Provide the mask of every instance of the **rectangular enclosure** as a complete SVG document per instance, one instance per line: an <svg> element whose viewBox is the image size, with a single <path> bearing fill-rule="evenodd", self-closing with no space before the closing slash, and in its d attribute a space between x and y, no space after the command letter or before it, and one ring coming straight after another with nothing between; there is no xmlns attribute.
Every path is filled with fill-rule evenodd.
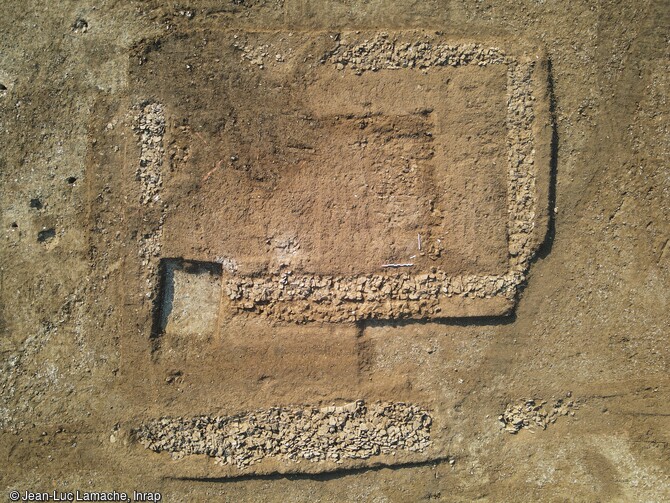
<svg viewBox="0 0 670 503"><path fill-rule="evenodd" d="M144 184L143 201L162 205L161 254L223 265L221 314L248 312L288 321L352 321L368 318L431 318L504 315L510 313L531 258L546 233L549 138L544 63L493 45L446 40L428 32L368 33L305 33L223 31L203 36L188 34L139 47L131 69L141 113L136 128L141 140L139 173Z"/></svg>

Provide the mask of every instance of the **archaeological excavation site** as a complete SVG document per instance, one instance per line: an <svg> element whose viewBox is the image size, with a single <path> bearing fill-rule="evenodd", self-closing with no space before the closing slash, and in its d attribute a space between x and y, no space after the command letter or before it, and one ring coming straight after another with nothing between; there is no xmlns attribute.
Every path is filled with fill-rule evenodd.
<svg viewBox="0 0 670 503"><path fill-rule="evenodd" d="M0 7L0 212L3 236L0 254L0 482L7 501L328 502L514 501L657 502L670 500L670 308L670 178L670 9L666 1L568 2L329 0L60 1L51 3L8 1Z"/></svg>

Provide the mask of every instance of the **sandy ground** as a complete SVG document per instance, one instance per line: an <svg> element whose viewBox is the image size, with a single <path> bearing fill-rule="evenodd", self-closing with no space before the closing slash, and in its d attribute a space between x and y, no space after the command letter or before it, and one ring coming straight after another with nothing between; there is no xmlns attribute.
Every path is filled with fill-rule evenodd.
<svg viewBox="0 0 670 503"><path fill-rule="evenodd" d="M12 491L159 491L165 501L663 501L670 499L668 346L669 190L670 5L663 1L615 2L356 1L254 0L171 2L4 2L0 7L0 220L2 232L0 275L0 441L2 498ZM412 30L439 32L439 36L529 47L548 62L554 126L548 237L530 267L513 315L435 320L368 320L295 323L294 315L259 317L252 312L213 322L207 317L190 321L198 327L216 327L205 337L155 328L153 233L162 223L168 255L217 262L217 235L233 234L240 239L223 252L258 260L241 262L251 276L289 265L306 273L371 273L379 262L404 259L403 236L415 236L414 212L397 223L396 248L382 247L340 208L304 222L305 245L282 231L287 218L278 211L315 205L330 193L313 160L338 173L343 141L364 119L391 158L404 148L400 137L432 127L433 112L385 124L383 115L338 122L326 111L317 127L329 127L332 157L311 150L312 129L284 118L281 92L268 98L263 134L232 154L249 167L241 171L251 181L234 194L241 206L234 232L210 210L222 194L209 188L214 181L234 192L234 180L212 161L226 146L226 115L220 107L208 114L206 95L193 115L185 105L171 132L186 127L165 147L178 175L166 182L166 200L180 210L146 206L132 192L136 180L127 149L138 149L133 120L139 98L159 87L176 101L189 86L182 68L171 73L165 63L151 76L151 61L179 48L179 34L214 39L223 31L313 34ZM359 399L417 403L433 413L433 450L390 467L391 459L323 470L318 463L283 475L281 465L230 473L207 459L179 460L145 450L131 432L143 422L164 416L227 415L277 406L325 406ZM483 234L466 236L462 257L453 250L438 259L450 271L489 272L499 267L500 208L492 204L493 221L477 222ZM315 237L336 224L357 236L349 265L337 260L338 244ZM383 184L370 157L357 159L373 173L370 179L342 178L332 200L351 202L360 183ZM290 172L291 190L281 193L283 173L267 166L273 158L302 160L305 174ZM310 93L287 92L324 110L341 106L319 94L319 75ZM274 192L262 210L277 231L267 235L250 197ZM493 71L463 87L465 98L502 78ZM410 199L427 194L401 177L392 190ZM373 83L391 115L394 109L381 83ZM385 211L383 199L362 207L372 215ZM193 180L208 181L200 198L178 198L201 188ZM415 157L427 147L413 138L408 152ZM527 418L529 427L511 434L517 417ZM241 124L261 113L252 107L238 117ZM199 117L212 126L206 131L190 129ZM265 72L287 57L271 54ZM452 118L468 111L449 103ZM477 125L496 137L494 122ZM196 68L200 90L208 71ZM224 59L238 53L226 46L219 58ZM491 249L473 246L483 235ZM259 67L256 53L242 63ZM385 227L382 220L369 224L375 232ZM483 199L480 179L472 194ZM302 189L305 201L290 199ZM190 175L178 177L182 164Z"/></svg>

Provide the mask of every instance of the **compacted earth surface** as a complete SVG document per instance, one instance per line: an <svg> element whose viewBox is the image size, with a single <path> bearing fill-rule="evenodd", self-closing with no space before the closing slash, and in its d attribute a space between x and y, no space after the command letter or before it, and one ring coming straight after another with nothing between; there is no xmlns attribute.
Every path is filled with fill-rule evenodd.
<svg viewBox="0 0 670 503"><path fill-rule="evenodd" d="M670 5L660 0L611 2L318 0L5 1L0 7L0 496L9 500L117 499L177 501L670 501L670 303Z"/></svg>

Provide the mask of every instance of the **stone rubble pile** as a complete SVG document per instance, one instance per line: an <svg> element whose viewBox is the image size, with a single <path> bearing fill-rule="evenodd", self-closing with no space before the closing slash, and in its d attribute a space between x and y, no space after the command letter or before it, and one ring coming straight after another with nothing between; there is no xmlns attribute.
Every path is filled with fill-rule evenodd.
<svg viewBox="0 0 670 503"><path fill-rule="evenodd" d="M165 217L165 208L160 195L162 188L162 168L164 153L164 138L166 123L164 107L161 103L152 102L142 106L139 112L134 118L134 128L140 147L140 160L136 170L136 178L140 183L140 201L142 205L152 207L156 205L161 209L159 221L141 235L138 252L145 275L146 291L145 295L148 299L154 295L157 269L157 263L162 247L162 228Z"/></svg>
<svg viewBox="0 0 670 503"><path fill-rule="evenodd" d="M532 130L532 125L535 118L534 109L534 97L532 93L532 76L534 67L534 63L509 63L508 68L508 109L507 113L508 175L508 242L510 254L510 265L512 269L525 272L532 257L532 248L529 243L535 224L537 197L535 181L535 153Z"/></svg>
<svg viewBox="0 0 670 503"><path fill-rule="evenodd" d="M514 434L524 428L529 428L536 426L544 430L549 425L555 423L558 417L570 415L574 416L574 412L569 409L576 408L575 402L571 401L565 402L562 398L556 401L549 410L544 409L547 401L536 402L533 398L516 404L509 404L503 413L498 418L501 424L501 428L510 433Z"/></svg>
<svg viewBox="0 0 670 503"><path fill-rule="evenodd" d="M364 459L397 451L422 452L431 445L430 434L432 419L428 412L416 405L399 402L379 402L368 405L360 400L345 405L320 408L272 408L230 417L161 418L144 424L134 432L139 442L147 448L157 452L168 452L177 458L194 454L203 454L215 458L218 463L245 468L266 458L275 458L285 462L299 462L303 460L314 462L330 461L340 463L347 459Z"/></svg>
<svg viewBox="0 0 670 503"><path fill-rule="evenodd" d="M255 278L233 277L226 282L225 291L230 300L241 310L263 314L277 319L299 321L315 320L336 322L341 321L354 321L367 318L408 317L440 313L439 301L440 297L464 296L482 298L497 296L514 297L520 279L517 274L497 276L477 276L473 275L451 276L435 268L434 272L415 275L405 273L396 275L332 276L301 275L285 272L268 277Z"/></svg>
<svg viewBox="0 0 670 503"><path fill-rule="evenodd" d="M431 67L472 65L485 66L489 64L499 64L508 62L504 52L494 47L486 47L480 44L473 44L451 45L443 43L417 40L413 42L400 42L396 39L392 38L386 33L380 33L371 40L367 40L357 43L350 43L345 40L339 40L337 48L330 54L330 60L339 71L349 66L357 75L365 71L376 71L382 69L393 69L406 68L427 69Z"/></svg>
<svg viewBox="0 0 670 503"><path fill-rule="evenodd" d="M293 51L291 47L280 48L270 40L262 41L255 37L255 41L249 40L249 36L234 34L233 36L232 47L241 53L241 61L257 66L261 71L270 64L277 64L284 63L287 58L291 58Z"/></svg>
<svg viewBox="0 0 670 503"><path fill-rule="evenodd" d="M257 65L259 69L263 69L265 65L265 58L267 58L269 54L268 53L271 49L267 43L258 47L236 42L235 41L232 46L241 51L242 51L242 59L249 61L253 65Z"/></svg>
<svg viewBox="0 0 670 503"><path fill-rule="evenodd" d="M142 108L140 112L135 118L135 131L138 137L140 145L140 162L136 172L136 177L142 184L141 203L146 204L159 201L162 184L161 170L164 152L163 139L165 131L165 118L163 105L158 103L149 103Z"/></svg>

